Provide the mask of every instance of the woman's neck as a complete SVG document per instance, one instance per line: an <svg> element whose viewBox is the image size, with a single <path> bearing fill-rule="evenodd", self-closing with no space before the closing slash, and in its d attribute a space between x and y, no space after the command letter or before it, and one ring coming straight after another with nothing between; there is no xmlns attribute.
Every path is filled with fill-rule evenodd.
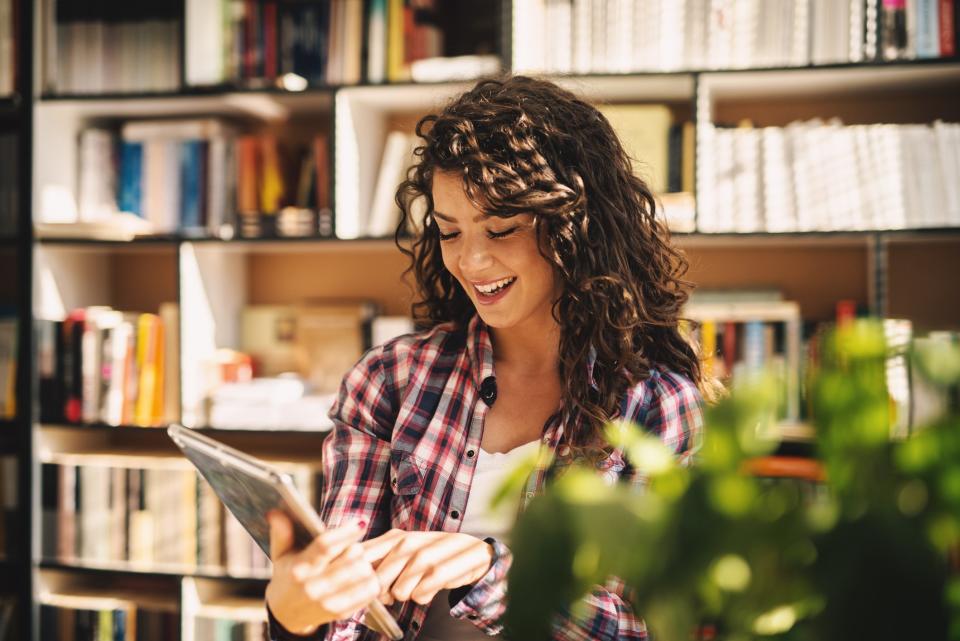
<svg viewBox="0 0 960 641"><path fill-rule="evenodd" d="M494 351L494 360L498 367L507 367L516 372L531 375L555 374L559 368L559 350L560 328L551 316L548 321L540 323L527 323L520 326L502 329L491 328Z"/></svg>

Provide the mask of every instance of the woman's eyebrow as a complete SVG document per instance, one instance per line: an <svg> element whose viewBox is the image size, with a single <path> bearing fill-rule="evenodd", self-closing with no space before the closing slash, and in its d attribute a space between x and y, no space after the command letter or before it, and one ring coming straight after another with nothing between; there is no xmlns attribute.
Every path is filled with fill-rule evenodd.
<svg viewBox="0 0 960 641"><path fill-rule="evenodd" d="M458 221L454 218L440 212L434 209L433 215L438 218L446 222L452 223L456 224ZM472 219L472 222L479 222L486 219L490 218L490 215L485 213L480 213Z"/></svg>

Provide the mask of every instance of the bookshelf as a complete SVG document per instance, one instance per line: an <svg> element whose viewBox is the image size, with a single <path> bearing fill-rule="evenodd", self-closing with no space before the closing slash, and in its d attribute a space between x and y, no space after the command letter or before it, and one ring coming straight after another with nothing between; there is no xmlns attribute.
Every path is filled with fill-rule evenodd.
<svg viewBox="0 0 960 641"><path fill-rule="evenodd" d="M250 306L290 306L312 299L362 299L376 301L385 315L405 315L412 299L400 276L407 264L390 239L370 236L370 211L389 131L409 131L418 117L471 84L467 81L413 83L398 76L374 83L363 65L358 83L315 80L296 86L239 74L208 84L191 83L188 17L200 4L185 0L170 14L180 27L179 63L166 88L94 91L68 83L51 82L58 65L49 56L50 16L23 1L20 46L19 88L13 97L0 96L0 132L17 131L20 175L16 233L0 236L0 268L16 277L0 282L0 302L17 308L20 354L32 353L35 319L62 318L73 309L97 305L155 313L166 303L179 304L178 386L163 422L179 419L239 448L297 466L317 464L323 433L288 429L254 431L208 427L204 413L203 360L220 350L239 350L241 310ZM960 122L960 58L840 61L812 66L811 58L720 69L702 57L685 66L616 68L600 63L550 60L558 45L530 32L532 3L484 0L482 10L464 1L441 1L442 21L452 32L445 54L496 53L515 71L547 72L555 81L601 104L664 106L674 122L692 122L697 133L694 154L696 221L704 221L702 194L709 192L710 134L720 126L750 120L755 128L784 128L794 120L841 118L845 124ZM79 135L91 127L119 130L128 122L163 118L223 120L242 134L273 136L287 145L325 135L330 143L330 190L335 233L300 237L262 237L175 230L122 241L71 232L69 221L76 220L80 174ZM16 418L0 421L0 454L13 453L18 461L18 505L30 515L16 540L28 553L0 562L0 577L17 576L11 586L0 581L0 593L14 592L21 605L17 638L42 639L44 606L69 603L91 610L123 609L132 589L155 597L156 610L177 619L173 638L189 640L206 630L200 618L259 622L263 578L201 568L142 566L64 560L42 554L41 543L50 525L43 518L43 469L55 465L187 471L163 431L97 421L82 425L46 421L35 406L39 393L34 359L20 358L18 364ZM911 318L918 330L960 327L960 306L949 274L960 273L960 224L915 229L878 228L772 231L705 231L700 225L674 236L691 259L690 279L705 289L773 288L798 306L805 323L832 320L837 301L849 300L877 315ZM811 433L804 425L791 425L782 431L786 451L802 450ZM470 9L478 18L475 33L462 33L457 16ZM59 234L31 224L68 221ZM613 58L591 47L600 62ZM572 11L590 3L570 0ZM531 47L548 53L530 57Z"/></svg>

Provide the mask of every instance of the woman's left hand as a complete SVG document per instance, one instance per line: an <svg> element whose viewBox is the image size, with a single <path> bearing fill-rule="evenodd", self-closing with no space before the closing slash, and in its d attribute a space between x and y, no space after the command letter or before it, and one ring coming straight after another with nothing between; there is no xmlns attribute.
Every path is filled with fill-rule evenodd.
<svg viewBox="0 0 960 641"><path fill-rule="evenodd" d="M412 600L421 604L429 604L439 591L471 584L483 577L491 566L494 556L493 547L485 541L466 534L428 531L424 532L410 532L393 528L382 536L362 542L365 558L373 565L383 590L380 599L386 603Z"/></svg>

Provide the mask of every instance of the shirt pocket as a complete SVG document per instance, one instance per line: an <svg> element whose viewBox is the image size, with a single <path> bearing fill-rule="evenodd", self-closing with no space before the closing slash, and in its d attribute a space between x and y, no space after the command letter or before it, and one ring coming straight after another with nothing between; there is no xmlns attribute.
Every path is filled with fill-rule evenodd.
<svg viewBox="0 0 960 641"><path fill-rule="evenodd" d="M417 501L423 491L423 478L419 463L412 454L405 452L394 452L391 458L391 488L392 492L391 507L391 523L393 527L402 529L415 528L414 518Z"/></svg>

